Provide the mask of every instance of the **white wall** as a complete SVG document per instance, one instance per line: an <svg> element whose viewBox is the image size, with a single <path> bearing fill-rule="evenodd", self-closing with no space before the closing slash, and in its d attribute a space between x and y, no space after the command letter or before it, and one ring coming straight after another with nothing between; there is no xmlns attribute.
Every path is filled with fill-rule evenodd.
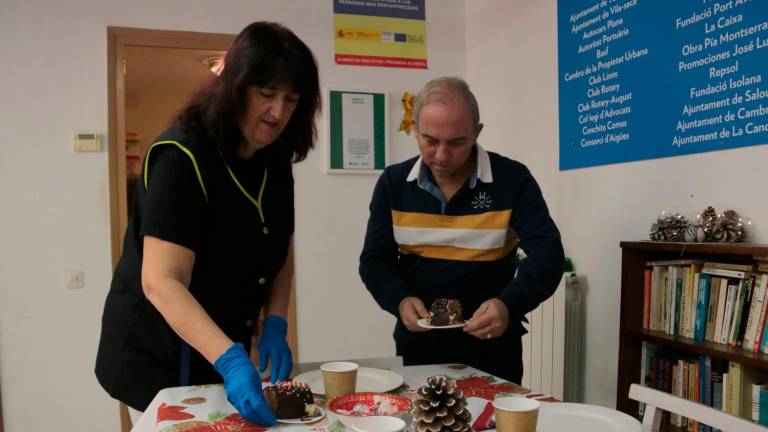
<svg viewBox="0 0 768 432"><path fill-rule="evenodd" d="M266 19L285 23L309 44L319 60L323 86L390 91L391 163L415 154L414 139L394 132L400 119L399 98L403 90L415 91L432 76L465 73L464 2L455 0L427 3L429 71L334 66L331 3L312 0L232 0L225 3L199 0L137 1L130 2L73 0L66 2L30 0L0 2L0 58L6 59L0 71L0 195L0 381L5 431L48 430L118 430L117 404L98 387L93 370L102 307L110 279L107 153L73 153L70 136L77 131L95 131L107 137L106 26L118 26L225 33L236 33L252 20ZM297 272L300 360L392 355L391 320L374 304L357 277L357 257L362 244L368 202L376 176L324 175L322 146L297 168ZM64 289L63 272L72 269L85 271L85 287L76 291Z"/></svg>
<svg viewBox="0 0 768 432"><path fill-rule="evenodd" d="M669 207L690 215L711 204L719 210L731 208L752 219L754 229L753 242L765 243L768 202L764 199L762 174L768 159L768 149L765 145L732 150L566 171L558 171L557 31L556 0L535 1L519 0L474 0L466 2L467 24L467 76L478 97L485 126L481 140L486 147L497 150L528 165L540 183L562 234L566 254L573 258L577 272L587 276L586 402L615 407L618 346L618 309L620 297L620 240L646 240L651 223L659 213Z"/></svg>
<svg viewBox="0 0 768 432"><path fill-rule="evenodd" d="M364 287L358 275L358 259L363 243L371 193L378 175L323 175L327 149L325 145L327 130L321 122L319 151L312 152L307 160L297 166L294 171L297 186L296 203L297 314L298 318L300 360L305 361L320 361L330 359L387 356L394 355L394 343L391 337L395 319L380 310ZM322 47L315 48L327 54L320 64L324 74L322 84L326 87L348 89L371 89L389 92L389 163L399 162L417 154L415 137L396 132L402 118L401 97L404 91L416 92L427 80L440 75L464 73L464 3L455 1L427 1L428 70L365 68L338 66L332 63L332 43L324 26Z"/></svg>

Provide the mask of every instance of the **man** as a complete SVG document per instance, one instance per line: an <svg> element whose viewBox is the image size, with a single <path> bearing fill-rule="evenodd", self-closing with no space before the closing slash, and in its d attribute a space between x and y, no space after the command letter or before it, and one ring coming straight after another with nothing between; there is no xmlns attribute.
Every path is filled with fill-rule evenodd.
<svg viewBox="0 0 768 432"><path fill-rule="evenodd" d="M443 77L429 82L417 96L414 109L414 124L420 156L386 168L376 185L370 206L370 215L359 269L363 282L381 307L399 318L394 333L397 351L407 365L456 362L463 363L519 384L523 374L521 337L526 331L521 324L526 313L534 309L554 292L561 278L564 255L559 232L551 218L538 185L526 167L520 163L484 150L476 141L482 129L477 102L466 83L459 78ZM428 316L428 307L437 298L459 299L469 322L461 329L426 330L416 322ZM517 265L516 253L519 246L528 256Z"/></svg>

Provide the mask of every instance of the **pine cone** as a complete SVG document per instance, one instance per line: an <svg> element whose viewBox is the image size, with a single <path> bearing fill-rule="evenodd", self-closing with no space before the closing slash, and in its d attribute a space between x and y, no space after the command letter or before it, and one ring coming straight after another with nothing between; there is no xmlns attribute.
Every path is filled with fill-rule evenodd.
<svg viewBox="0 0 768 432"><path fill-rule="evenodd" d="M708 206L704 210L699 217L699 224L703 230L705 235L704 241L710 242L715 241L713 236L715 224L717 223L718 218L717 214L715 210L712 206Z"/></svg>
<svg viewBox="0 0 768 432"><path fill-rule="evenodd" d="M685 242L685 234L690 224L686 217L678 213L674 213L662 217L652 224L650 236L651 240L656 241L660 241Z"/></svg>
<svg viewBox="0 0 768 432"><path fill-rule="evenodd" d="M741 219L737 213L733 210L726 210L721 217L718 218L714 231L713 236L716 241L723 243L730 243L743 242L745 239L745 234Z"/></svg>
<svg viewBox="0 0 768 432"><path fill-rule="evenodd" d="M469 432L471 428L471 415L466 407L467 401L463 394L458 388L455 381L444 376L434 376L428 378L427 385L418 388L419 399L415 399L411 413L413 420L411 426L412 431L417 432Z"/></svg>

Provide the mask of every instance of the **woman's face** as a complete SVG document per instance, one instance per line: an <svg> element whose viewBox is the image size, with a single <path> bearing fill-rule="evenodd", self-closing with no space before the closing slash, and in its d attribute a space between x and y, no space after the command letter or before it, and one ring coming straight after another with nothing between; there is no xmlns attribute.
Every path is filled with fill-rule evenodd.
<svg viewBox="0 0 768 432"><path fill-rule="evenodd" d="M263 148L275 141L283 131L290 120L299 100L299 94L291 91L289 87L277 84L261 87L251 86L246 89L246 98L247 106L246 111L239 121L239 126L244 137L248 148L253 151Z"/></svg>

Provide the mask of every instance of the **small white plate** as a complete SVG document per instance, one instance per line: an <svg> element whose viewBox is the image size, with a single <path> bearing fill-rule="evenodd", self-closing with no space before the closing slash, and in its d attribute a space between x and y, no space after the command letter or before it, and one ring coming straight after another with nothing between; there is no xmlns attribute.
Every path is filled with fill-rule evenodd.
<svg viewBox="0 0 768 432"><path fill-rule="evenodd" d="M559 431L580 432L592 432L596 431L607 432L641 432L641 425L639 421L624 413L611 409L594 405L574 403L542 403L538 418L537 432L552 432Z"/></svg>
<svg viewBox="0 0 768 432"><path fill-rule="evenodd" d="M404 381L403 377L397 373L389 370L375 368L359 367L358 369L356 385L356 392L366 392L381 393L390 391L396 389L402 385ZM315 370L303 373L294 377L292 381L306 383L311 388L313 393L320 394L325 394L323 379L321 370Z"/></svg>
<svg viewBox="0 0 768 432"><path fill-rule="evenodd" d="M301 418L283 419L277 419L277 423L298 424L307 424L316 422L324 418L327 412L322 408L318 407L320 415L307 420L302 420Z"/></svg>
<svg viewBox="0 0 768 432"><path fill-rule="evenodd" d="M420 327L430 329L448 329L459 328L464 326L469 323L469 321L465 321L461 323L451 325L439 326L431 325L428 319L424 318L418 320L417 323Z"/></svg>

